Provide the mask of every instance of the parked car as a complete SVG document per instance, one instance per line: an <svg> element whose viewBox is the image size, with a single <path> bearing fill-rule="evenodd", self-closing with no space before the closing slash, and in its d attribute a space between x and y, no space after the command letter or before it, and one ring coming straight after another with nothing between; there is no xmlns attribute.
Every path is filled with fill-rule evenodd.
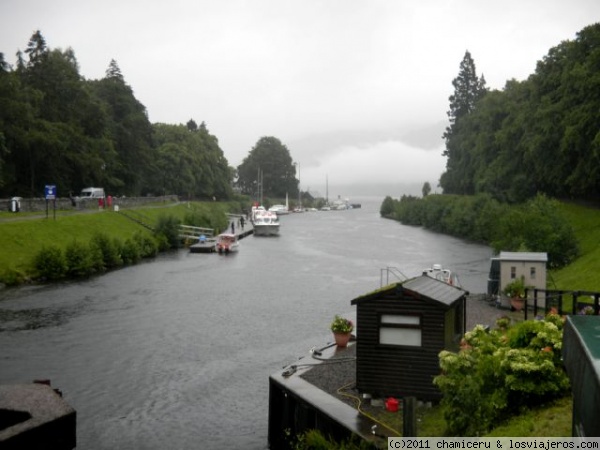
<svg viewBox="0 0 600 450"><path fill-rule="evenodd" d="M105 193L103 188L90 187L88 188L83 188L79 196L82 199L101 198L105 198Z"/></svg>

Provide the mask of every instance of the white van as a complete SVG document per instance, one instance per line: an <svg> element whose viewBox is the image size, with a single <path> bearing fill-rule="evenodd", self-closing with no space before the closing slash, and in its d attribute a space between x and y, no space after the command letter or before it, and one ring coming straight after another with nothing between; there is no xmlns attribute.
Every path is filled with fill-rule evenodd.
<svg viewBox="0 0 600 450"><path fill-rule="evenodd" d="M100 188L90 187L88 188L82 189L80 196L81 199L90 198L105 198L104 188Z"/></svg>

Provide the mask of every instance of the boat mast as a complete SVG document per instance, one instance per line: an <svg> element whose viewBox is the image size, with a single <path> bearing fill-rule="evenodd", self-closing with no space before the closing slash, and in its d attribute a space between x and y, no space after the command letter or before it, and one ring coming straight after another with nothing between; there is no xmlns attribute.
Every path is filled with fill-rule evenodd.
<svg viewBox="0 0 600 450"><path fill-rule="evenodd" d="M300 174L300 164L299 162L297 163L298 167L298 204L300 209L302 209L301 194Z"/></svg>
<svg viewBox="0 0 600 450"><path fill-rule="evenodd" d="M257 170L257 201L261 206L263 202L263 174L260 168L260 166Z"/></svg>

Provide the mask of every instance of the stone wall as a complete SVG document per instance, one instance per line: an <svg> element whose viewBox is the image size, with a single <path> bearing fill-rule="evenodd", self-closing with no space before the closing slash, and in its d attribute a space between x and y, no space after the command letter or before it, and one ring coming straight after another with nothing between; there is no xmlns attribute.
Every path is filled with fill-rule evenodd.
<svg viewBox="0 0 600 450"><path fill-rule="evenodd" d="M47 207L52 212L56 206L56 210L70 210L75 209L82 210L99 209L99 199L85 199L75 200L75 206L70 198L61 197L56 199L55 201L51 200L47 201L43 198L21 198L19 201L20 206L19 210L22 212L45 212ZM121 207L137 207L152 203L159 203L163 202L170 203L177 202L179 198L175 195L151 197L112 197L112 206L117 205ZM12 211L12 199L8 198L4 199L0 199L0 209L7 211Z"/></svg>

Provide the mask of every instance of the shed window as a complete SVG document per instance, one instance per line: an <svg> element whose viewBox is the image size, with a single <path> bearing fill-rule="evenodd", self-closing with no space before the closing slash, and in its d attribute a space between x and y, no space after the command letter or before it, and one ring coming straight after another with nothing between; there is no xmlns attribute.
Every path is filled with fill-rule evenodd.
<svg viewBox="0 0 600 450"><path fill-rule="evenodd" d="M380 344L411 346L421 346L421 317L416 315L397 315L385 314L380 317L379 340Z"/></svg>
<svg viewBox="0 0 600 450"><path fill-rule="evenodd" d="M510 277L512 279L516 279L516 268L515 266L511 266L511 270Z"/></svg>
<svg viewBox="0 0 600 450"><path fill-rule="evenodd" d="M530 270L530 279L533 280L536 278L536 267L531 267Z"/></svg>

